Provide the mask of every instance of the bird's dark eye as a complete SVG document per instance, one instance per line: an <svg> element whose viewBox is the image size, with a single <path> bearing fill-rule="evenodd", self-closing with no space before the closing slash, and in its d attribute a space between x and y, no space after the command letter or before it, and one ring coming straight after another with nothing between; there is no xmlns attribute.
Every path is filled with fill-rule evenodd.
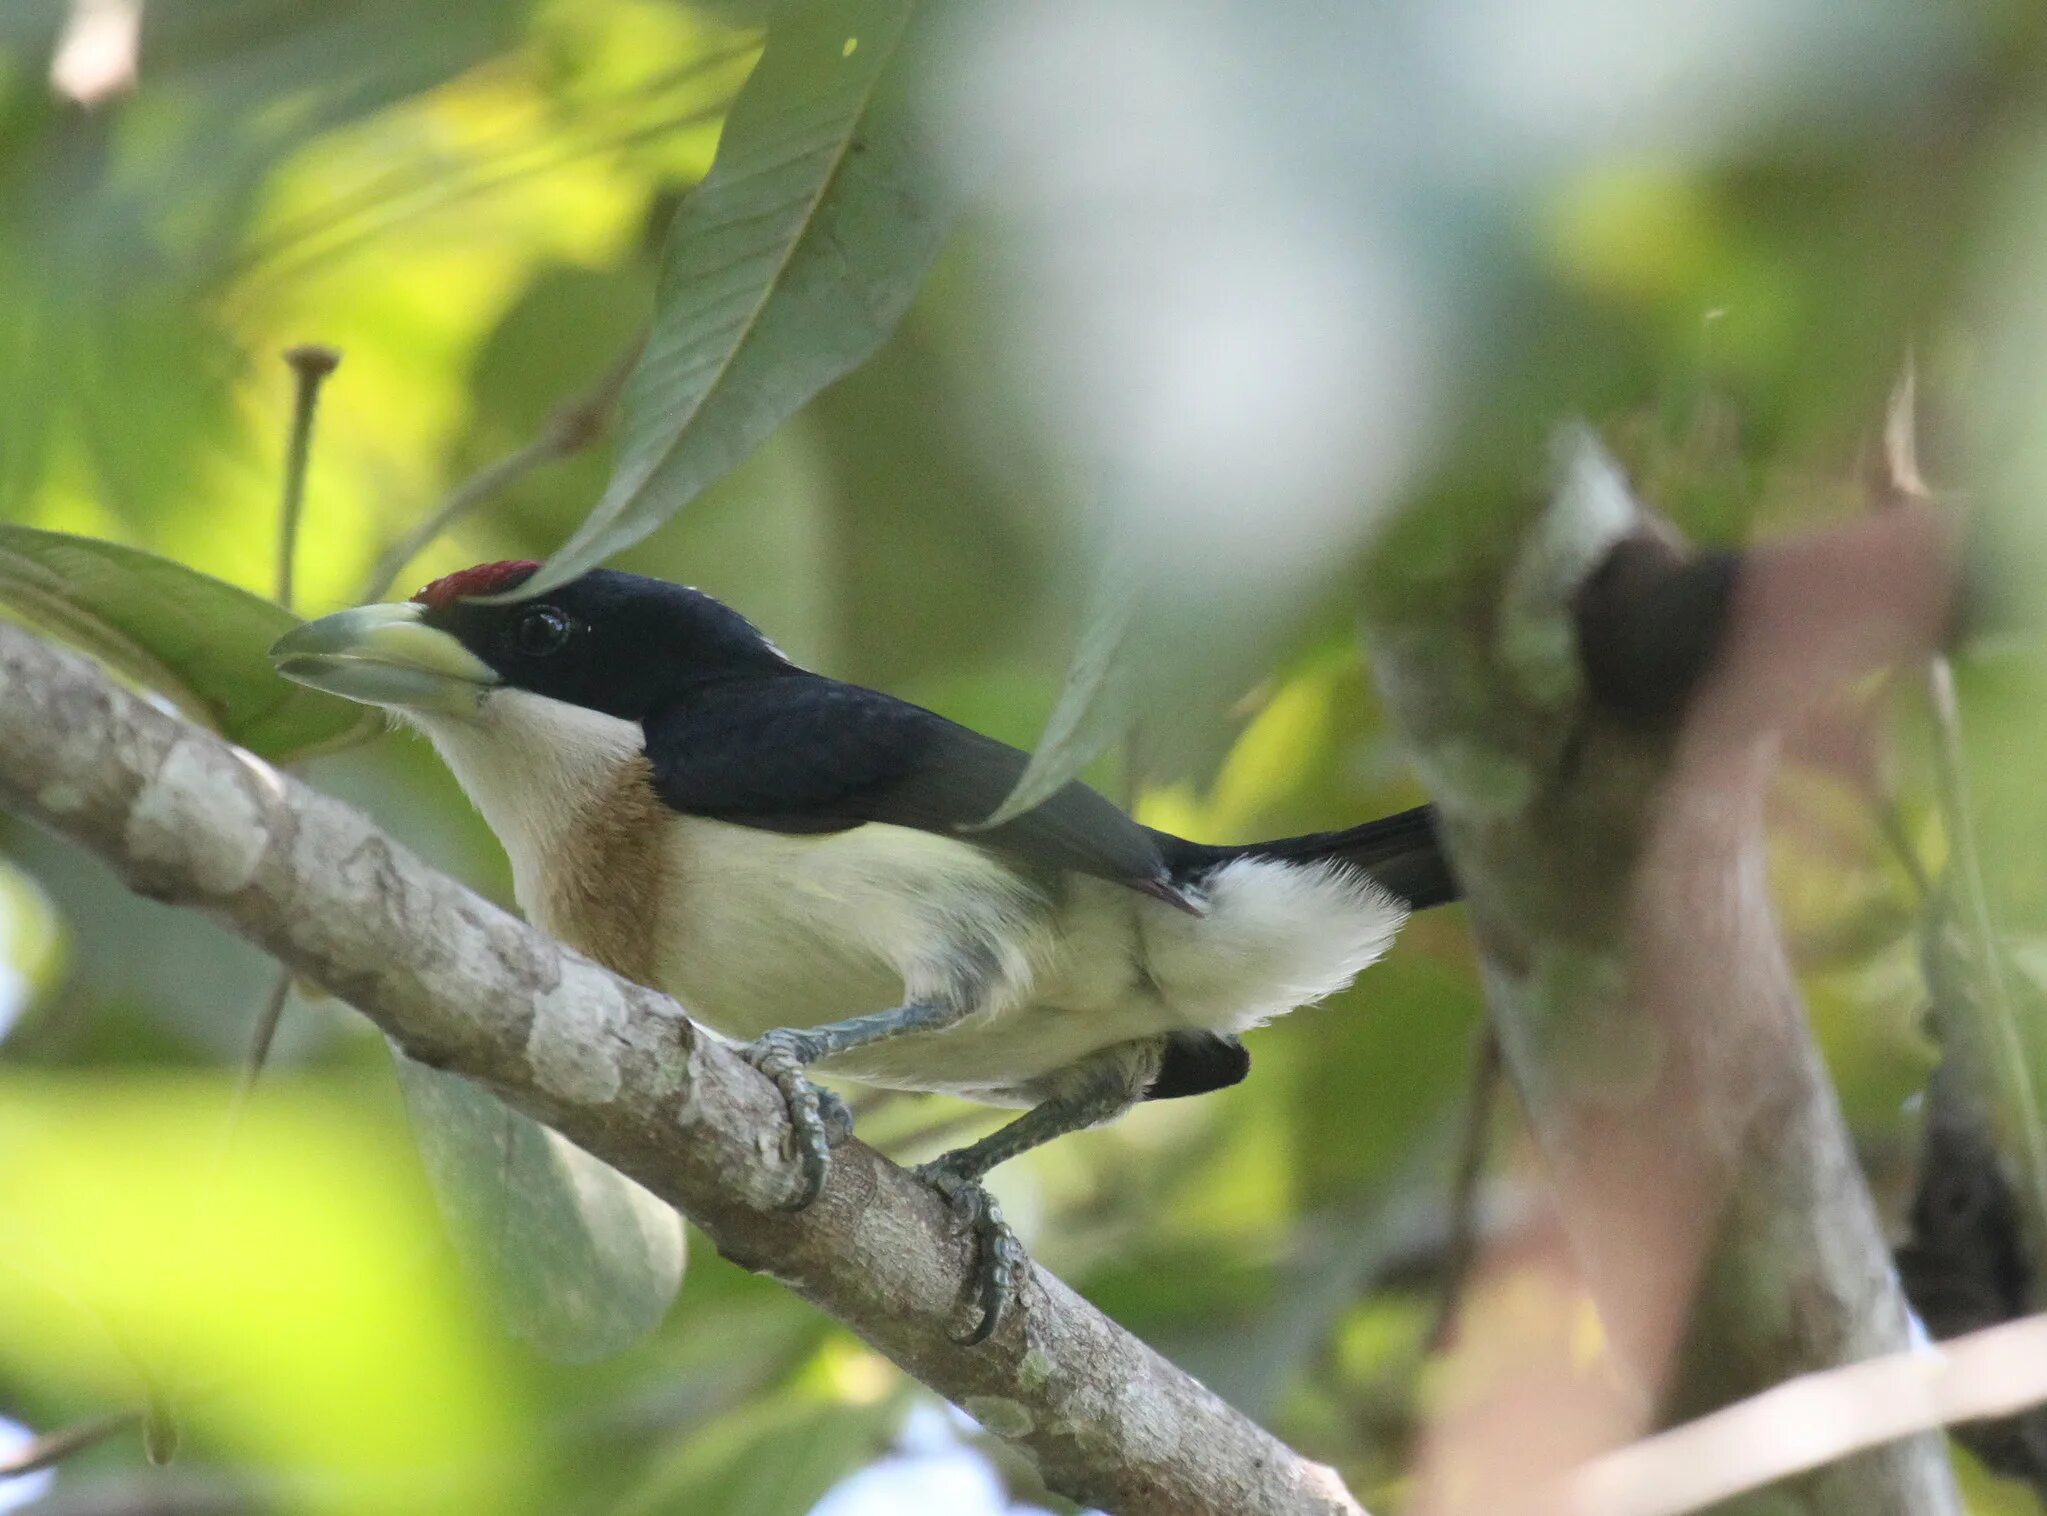
<svg viewBox="0 0 2047 1516"><path fill-rule="evenodd" d="M567 643L571 630L571 621L567 615L554 607L540 606L525 612L516 622L514 633L519 652L530 657L545 657L558 651Z"/></svg>

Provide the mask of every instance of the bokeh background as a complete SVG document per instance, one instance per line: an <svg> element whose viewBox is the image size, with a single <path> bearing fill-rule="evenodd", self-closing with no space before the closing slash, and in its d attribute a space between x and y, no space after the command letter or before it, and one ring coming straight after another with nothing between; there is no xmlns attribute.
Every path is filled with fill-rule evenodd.
<svg viewBox="0 0 2047 1516"><path fill-rule="evenodd" d="M619 565L696 584L740 606L797 659L1033 747L1077 651L1127 621L1136 693L1090 714L1095 779L1153 823L1216 842L1342 825L1420 800L1378 708L1355 620L1391 513L1421 513L1400 552L1450 551L1487 500L1540 487L1552 428L1591 418L1657 508L1713 543L1868 509L1867 462L1900 370L1916 354L1933 483L1973 489L1987 521L1984 582L2023 611L2033 573L2047 375L2047 35L2025 0L1413 0L1376 6L1081 0L1022 8L936 2L922 93L931 160L969 207L897 334ZM133 544L266 596L273 588L292 343L329 343L344 356L322 399L297 562L301 613L353 603L382 555L455 488L603 389L652 313L663 230L711 157L774 6L665 0L9 0L0 10L0 521ZM0 1494L55 1511L963 1512L1061 1507L977 1431L796 1299L699 1247L659 1329L591 1362L541 1352L444 1226L381 1041L343 1005L293 994L262 1090L228 1137L235 1079L274 973L263 957L196 919L134 898L75 851L0 819L0 1416L40 1433L143 1406L147 1422ZM1398 1509L1415 1430L1445 1386L1429 1370L1482 1004L1457 912L1421 918L1353 991L1254 1035L1252 1078L1210 1098L1152 1106L1002 1170L993 1185L1036 1257L1308 1455L1336 1464L1372 1510ZM1815 1020L1881 1203L1902 1211L1927 1069L1920 883L1943 857L1923 716L1908 698L1871 723L1872 690L1821 718L1780 788L1776 884ZM2015 937L2047 910L2035 768L2041 665L2009 645L1962 667L1986 860ZM394 733L301 765L434 862L509 901L501 853L422 741ZM521 474L406 566L401 589L478 560L546 556L603 491L611 439ZM1492 1237L1527 1223L1537 1183L1509 1103L1492 1116L1477 1222ZM867 1138L918 1159L993 1124L966 1105L902 1097L864 1109ZM2015 981L2034 1016L2047 953L2018 943ZM1976 1510L2024 1511L2030 1498L1969 1472Z"/></svg>

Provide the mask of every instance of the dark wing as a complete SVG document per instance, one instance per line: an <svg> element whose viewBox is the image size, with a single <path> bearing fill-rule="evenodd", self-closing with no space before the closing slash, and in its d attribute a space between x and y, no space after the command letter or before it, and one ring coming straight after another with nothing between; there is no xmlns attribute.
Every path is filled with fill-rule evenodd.
<svg viewBox="0 0 2047 1516"><path fill-rule="evenodd" d="M1119 882L1184 906L1153 837L1109 801L1076 781L1030 812L989 831L971 831L1005 800L1028 761L1024 753L894 697L808 673L717 681L651 713L643 723L656 792L678 812L783 833L828 833L878 821L950 836L1000 849L1042 868L1077 872Z"/></svg>

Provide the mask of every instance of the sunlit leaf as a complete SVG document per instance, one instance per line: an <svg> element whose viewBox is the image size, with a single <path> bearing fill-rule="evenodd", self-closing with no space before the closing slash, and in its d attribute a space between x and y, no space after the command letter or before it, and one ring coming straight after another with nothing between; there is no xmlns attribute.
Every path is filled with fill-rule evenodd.
<svg viewBox="0 0 2047 1516"><path fill-rule="evenodd" d="M565 581L648 534L734 465L814 394L868 357L894 328L937 253L955 208L946 180L920 162L907 74L914 0L810 0L779 12L760 62L733 108L712 171L684 203L670 234L653 330L625 391L619 461L604 496L571 538L524 590L532 595Z"/></svg>
<svg viewBox="0 0 2047 1516"><path fill-rule="evenodd" d="M496 1298L504 1327L552 1357L579 1362L617 1352L655 1329L676 1297L684 1270L685 1248L681 1219L672 1208L557 1134L513 1110L475 1084L399 1057L396 1066L428 1172L459 1252Z"/></svg>
<svg viewBox="0 0 2047 1516"><path fill-rule="evenodd" d="M450 1510L531 1510L531 1475L521 1456L532 1440L506 1387L505 1363L451 1273L432 1258L432 1206L406 1175L402 1133L350 1102L300 1091L259 1097L224 1150L225 1084L140 1077L10 1078L0 1110L0 1358L11 1381L30 1374L109 1404L159 1402L184 1442L228 1449L300 1480L290 1510L352 1516L422 1516Z"/></svg>
<svg viewBox="0 0 2047 1516"><path fill-rule="evenodd" d="M349 702L280 680L265 653L299 619L270 601L152 553L102 540L7 525L0 527L0 605L93 654L178 706L182 712L261 756L278 762L337 742L364 725L363 711Z"/></svg>

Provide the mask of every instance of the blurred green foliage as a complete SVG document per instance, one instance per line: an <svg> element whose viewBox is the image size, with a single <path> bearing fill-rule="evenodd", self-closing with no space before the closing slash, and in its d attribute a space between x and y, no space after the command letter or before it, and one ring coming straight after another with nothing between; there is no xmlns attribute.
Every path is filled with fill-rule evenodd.
<svg viewBox="0 0 2047 1516"><path fill-rule="evenodd" d="M1590 413L1658 508L1714 542L1865 509L1859 460L1908 349L1936 398L1927 451L1940 484L1981 483L2001 535L1991 584L2021 613L2038 603L2044 361L2041 19L2024 3L1733 8L1724 26L1646 36L1625 2L1416 4L1349 14L1215 6L1185 35L1127 2L1079 55L959 6L959 77L931 81L955 174L988 181L895 336L619 562L697 584L743 608L800 661L916 699L1011 742L1036 742L1072 654L1126 614L1158 704L1110 708L1068 753L1157 824L1217 842L1341 824L1415 803L1352 634L1359 593L1421 593L1504 494L1537 487L1543 439L1562 415ZM464 478L529 442L628 354L653 312L663 230L703 174L773 5L662 0L149 0L132 84L86 106L51 85L50 64L87 5L13 0L0 19L0 574L32 528L140 547L259 597L270 590L290 343L334 344L298 558L303 612L354 601L382 552ZM269 973L260 956L12 822L0 822L0 959L28 988L0 1051L0 1412L42 1429L164 1393L191 1431L169 1480L223 1474L243 1508L795 1513L888 1445L915 1388L777 1286L696 1249L679 1304L650 1338L594 1363L561 1364L523 1346L446 1256L379 1040L332 1002L290 1003L268 1092L229 1143L224 1070L241 1056ZM1420 919L1356 990L1254 1035L1251 1080L1207 1099L1153 1106L1001 1171L994 1186L1039 1258L1313 1456L1335 1463L1374 1509L1397 1502L1445 1248L1447 1174L1481 994L1456 912ZM1896 842L1936 872L1945 854L1921 716L1862 752L1821 719L1777 797L1779 898L1848 1114L1887 1202L1909 1187L1912 1097L1929 1065L1916 935L1924 904ZM2022 648L1962 668L1978 822L2004 929L2038 943L2047 931L2047 804L2025 755L2040 751L2047 663ZM303 766L434 861L508 900L499 850L423 743L385 735ZM408 578L560 547L604 492L611 455L597 445L526 474L422 554ZM235 724L271 611L212 612L141 638L203 706L273 757L297 748ZM1276 426L1251 401L1301 377L1231 301L1240 292L1295 339L1365 327L1373 334ZM1122 339L1121 314L1157 294L1168 358L1087 357L1041 303L1085 273L1105 286L1068 324ZM893 1099L862 1116L870 1139L919 1158L996 1118L943 1102ZM121 1489L143 1455L130 1439L66 1465L56 1492ZM1118 266L1088 229L1103 207L1166 224ZM1089 561L1134 520L1141 584L1106 593ZM1294 465L1317 446L1344 460L1332 512ZM1081 253L1029 262L1046 215L1079 229ZM1385 282L1325 292L1302 248ZM1532 1168L1503 1119L1494 1172L1516 1192ZM1251 449L1235 472L1195 445L1216 436ZM1976 1509L2019 1510L2008 1490L1974 1480ZM1089 171L1033 202L1053 165ZM1208 77L1196 43L1234 44Z"/></svg>
<svg viewBox="0 0 2047 1516"><path fill-rule="evenodd" d="M85 1074L9 1080L0 1130L9 1159L0 1192L7 1265L0 1275L7 1367L56 1393L124 1396L140 1372L180 1425L176 1436L303 1484L305 1510L405 1513L457 1508L532 1509L524 1465L526 1406L500 1384L499 1351L434 1245L435 1217L387 1111L371 1113L306 1084L249 1108L230 1148L222 1148L223 1083Z"/></svg>
<svg viewBox="0 0 2047 1516"><path fill-rule="evenodd" d="M278 604L194 572L177 562L104 540L0 525L0 597L17 615L91 653L135 684L169 699L181 714L263 757L282 762L363 734L365 717L346 702L308 689L282 689L263 650L298 622Z"/></svg>

